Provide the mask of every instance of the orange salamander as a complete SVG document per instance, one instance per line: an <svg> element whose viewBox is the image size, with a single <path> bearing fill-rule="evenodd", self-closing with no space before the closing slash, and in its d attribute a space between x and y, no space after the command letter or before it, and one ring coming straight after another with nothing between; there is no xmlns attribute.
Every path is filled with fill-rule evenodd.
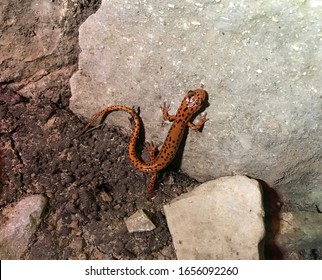
<svg viewBox="0 0 322 280"><path fill-rule="evenodd" d="M186 127L187 126L194 130L199 130L208 119L206 117L206 113L198 116L197 124L194 124L190 121L193 115L199 111L206 102L207 98L207 92L202 89L196 89L187 93L177 111L176 115L169 115L170 106L165 103L161 108L162 110L164 120L174 121L171 126L159 153L155 156L157 150L153 143L147 143L146 145L150 160L146 163L139 159L136 152L136 144L138 139L140 127L140 120L138 115L133 108L122 106L111 106L107 107L96 114L81 131L81 135L101 116L113 111L124 111L130 114L134 122L134 127L128 148L129 158L133 165L139 170L145 173L149 173L152 175L150 181L148 189L147 196L151 198L153 192L155 181L157 176L157 172L163 169L171 163L174 158L179 146Z"/></svg>

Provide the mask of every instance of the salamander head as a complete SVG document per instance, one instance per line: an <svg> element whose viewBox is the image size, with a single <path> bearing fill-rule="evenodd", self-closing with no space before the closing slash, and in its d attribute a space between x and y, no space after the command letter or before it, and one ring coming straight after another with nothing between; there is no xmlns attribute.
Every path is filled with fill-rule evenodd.
<svg viewBox="0 0 322 280"><path fill-rule="evenodd" d="M205 103L207 99L208 96L206 91L202 89L196 89L188 92L183 101L181 105L185 110L189 110L191 112L189 113L194 113L198 111Z"/></svg>

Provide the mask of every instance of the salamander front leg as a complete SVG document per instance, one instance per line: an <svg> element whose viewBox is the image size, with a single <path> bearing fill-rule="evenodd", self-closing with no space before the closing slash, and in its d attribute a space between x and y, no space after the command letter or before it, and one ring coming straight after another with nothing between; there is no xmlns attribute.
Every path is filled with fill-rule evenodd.
<svg viewBox="0 0 322 280"><path fill-rule="evenodd" d="M162 111L163 119L168 121L172 121L176 119L174 118L177 116L173 115L169 115L170 105L168 105L168 104L164 102L163 106L160 107Z"/></svg>
<svg viewBox="0 0 322 280"><path fill-rule="evenodd" d="M198 115L197 119L197 123L195 124L194 124L191 122L188 123L189 128L191 128L193 130L197 130L201 129L205 122L209 120L209 119L206 118L207 114L208 113L206 113Z"/></svg>

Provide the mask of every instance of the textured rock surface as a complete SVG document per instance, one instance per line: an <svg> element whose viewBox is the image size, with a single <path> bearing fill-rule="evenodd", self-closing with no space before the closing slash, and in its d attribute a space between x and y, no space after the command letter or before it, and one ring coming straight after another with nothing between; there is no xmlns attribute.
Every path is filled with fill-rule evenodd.
<svg viewBox="0 0 322 280"><path fill-rule="evenodd" d="M322 243L322 214L320 213L294 212L292 213L283 213L281 216L280 225L280 229L279 233L276 237L277 244L283 252L289 252L296 249L300 249L309 246L313 247L318 246Z"/></svg>
<svg viewBox="0 0 322 280"><path fill-rule="evenodd" d="M46 204L46 200L43 196L39 195L34 195L25 198L18 202L16 206L11 209L6 209L5 213L6 221L1 227L0 230L0 259L19 259L22 254L26 249L31 237L35 232L40 221L40 217Z"/></svg>
<svg viewBox="0 0 322 280"><path fill-rule="evenodd" d="M318 1L197 1L182 1L174 0L170 2L146 0L137 2L112 0L102 2L101 8L80 27L80 44L82 51L79 62L79 71L71 78L72 93L71 108L75 112L88 118L106 105L118 104L141 106L141 117L145 120L146 138L161 143L169 127L162 124L161 117L158 107L164 101L171 103L173 112L177 107L185 91L202 86L210 93L209 106L206 110L210 119L201 134L189 133L182 160L182 169L200 180L234 174L242 174L261 179L280 190L286 201L307 210L314 210L316 205L321 205L321 149L322 121L321 60L322 56L321 39L322 12ZM118 124L128 123L127 116L115 114L107 119L112 123L115 115Z"/></svg>
<svg viewBox="0 0 322 280"><path fill-rule="evenodd" d="M0 84L9 84L21 94L27 97L39 96L43 94L51 95L47 91L54 87L62 87L62 81L66 76L70 76L75 69L75 60L73 54L75 49L74 45L63 43L68 37L69 43L77 38L72 27L75 22L75 18L80 16L77 12L79 8L78 0L63 0L59 1L41 0L21 0L15 2L8 0L0 0L0 35L1 39L0 52ZM51 96L52 101L57 101L61 96Z"/></svg>
<svg viewBox="0 0 322 280"><path fill-rule="evenodd" d="M263 221L264 211L262 207L261 192L260 187L257 181L241 176L235 176L231 177L225 177L204 183L193 191L189 193L182 195L169 204L164 206L167 222L172 236L178 259L259 259L261 253L258 245L262 238L264 233L264 225Z"/></svg>

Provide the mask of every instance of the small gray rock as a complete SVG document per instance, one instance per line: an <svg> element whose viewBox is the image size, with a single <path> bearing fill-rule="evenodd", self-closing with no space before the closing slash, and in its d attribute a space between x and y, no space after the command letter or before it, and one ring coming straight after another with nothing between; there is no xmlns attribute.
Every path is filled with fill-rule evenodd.
<svg viewBox="0 0 322 280"><path fill-rule="evenodd" d="M40 218L45 206L47 201L46 198L41 195L33 195L25 198L19 201L12 209L8 209L6 217L7 219L6 223L0 228L0 259L19 259L23 253L27 248L30 238L36 230L40 222Z"/></svg>
<svg viewBox="0 0 322 280"><path fill-rule="evenodd" d="M125 220L125 223L129 232L131 233L134 232L141 232L150 231L156 228L154 224L153 223L144 212L143 210L138 210L138 211Z"/></svg>

